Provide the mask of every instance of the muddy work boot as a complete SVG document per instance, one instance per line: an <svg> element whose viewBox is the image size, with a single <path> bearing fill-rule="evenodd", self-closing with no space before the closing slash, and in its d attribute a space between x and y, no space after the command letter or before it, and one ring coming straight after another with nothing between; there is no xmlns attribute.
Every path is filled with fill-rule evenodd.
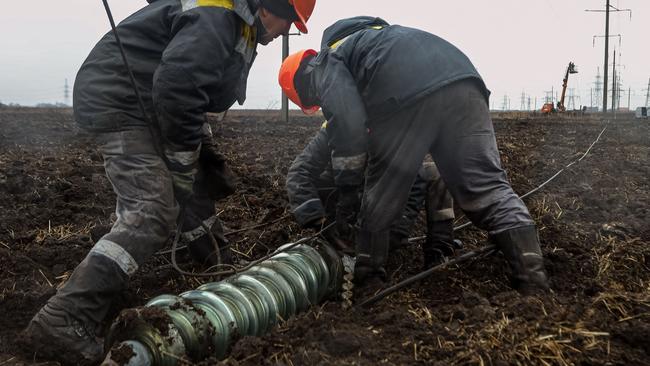
<svg viewBox="0 0 650 366"><path fill-rule="evenodd" d="M434 221L428 223L427 228L426 242L422 246L424 260L423 269L427 269L447 261L449 258L454 256L455 250L458 245L454 240L453 235L453 220L445 220L443 221Z"/></svg>
<svg viewBox="0 0 650 366"><path fill-rule="evenodd" d="M37 351L36 356L51 359L60 359L64 357L66 361L72 361L77 364L97 364L103 359L103 342L94 335L95 325L85 324L63 310L51 304L46 304L33 318L21 335L24 341L32 350Z"/></svg>
<svg viewBox="0 0 650 366"><path fill-rule="evenodd" d="M511 269L511 276L512 286L521 293L525 295L531 295L542 292L546 292L549 288L547 276L544 266L544 262L535 225L531 225L504 231L491 236L491 239L503 254Z"/></svg>
<svg viewBox="0 0 650 366"><path fill-rule="evenodd" d="M354 269L355 297L365 297L373 294L385 286L387 279L387 273L384 267L388 255L389 245L389 235L388 231L376 232L370 232L363 230L359 230L357 238L357 255Z"/></svg>

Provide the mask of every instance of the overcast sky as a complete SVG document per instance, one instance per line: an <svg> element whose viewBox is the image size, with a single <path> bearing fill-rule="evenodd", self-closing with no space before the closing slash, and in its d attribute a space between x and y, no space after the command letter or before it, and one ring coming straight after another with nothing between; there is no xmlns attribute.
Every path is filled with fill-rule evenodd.
<svg viewBox="0 0 650 366"><path fill-rule="evenodd" d="M358 15L381 16L389 22L423 29L447 39L466 53L482 75L492 92L492 108L502 108L505 94L509 97L511 109L520 109L522 91L541 107L546 91L560 89L564 72L569 61L575 62L580 73L570 76L569 85L580 98L575 100L575 105L590 105L597 68L603 73L604 38L597 38L593 46L593 36L604 35L604 13L588 13L584 9L604 9L605 0L455 0L451 1L417 0L317 0L317 6L309 24L310 34L291 38L291 49L318 48L322 31L337 19ZM101 0L29 1L4 1L0 13L0 101L30 105L40 102L64 102L64 82L67 77L71 89L77 70L93 46L109 28ZM650 74L648 57L650 50L650 0L611 0L613 6L632 9L631 21L628 12L612 13L610 20L610 34L621 34L620 47L618 38L611 38L610 51L615 47L625 93L620 106L627 106L627 90L631 87L631 106L644 105ZM278 108L280 96L276 78L281 56L281 42L279 38L275 43L258 49L259 54L249 78L248 98L244 108ZM146 4L146 0L110 0L117 22Z"/></svg>

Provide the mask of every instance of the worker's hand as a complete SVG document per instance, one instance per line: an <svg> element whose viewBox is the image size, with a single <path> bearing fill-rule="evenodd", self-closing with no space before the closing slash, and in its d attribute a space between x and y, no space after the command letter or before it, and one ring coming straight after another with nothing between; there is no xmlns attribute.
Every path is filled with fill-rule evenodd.
<svg viewBox="0 0 650 366"><path fill-rule="evenodd" d="M360 208L360 195L357 187L349 186L344 186L339 188L339 195L336 207L336 227L340 236L345 237L350 237L354 232L353 228L356 221L357 214Z"/></svg>
<svg viewBox="0 0 650 366"><path fill-rule="evenodd" d="M204 143L201 148L199 161L205 173L205 177L207 193L210 198L216 200L224 198L235 192L235 176L228 166L225 158L218 150L216 145L212 143Z"/></svg>
<svg viewBox="0 0 650 366"><path fill-rule="evenodd" d="M322 236L332 245L339 251L345 254L353 255L355 252L354 228L350 228L350 232L346 235L342 235L339 231L337 225L334 225L323 231Z"/></svg>
<svg viewBox="0 0 650 366"><path fill-rule="evenodd" d="M327 226L327 217L323 216L312 219L301 226L304 228L311 229L312 229L316 231L320 231L325 227Z"/></svg>
<svg viewBox="0 0 650 366"><path fill-rule="evenodd" d="M347 254L354 254L354 237L344 237L339 232L336 224L329 226L330 222L328 222L326 217L320 217L304 225L305 228L310 228L318 232L322 231L321 236L338 250Z"/></svg>

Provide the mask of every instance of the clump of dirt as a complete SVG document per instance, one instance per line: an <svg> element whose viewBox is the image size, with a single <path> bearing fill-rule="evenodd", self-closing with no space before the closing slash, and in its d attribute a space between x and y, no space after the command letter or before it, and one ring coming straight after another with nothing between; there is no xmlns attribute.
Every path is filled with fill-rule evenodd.
<svg viewBox="0 0 650 366"><path fill-rule="evenodd" d="M110 359L120 366L127 365L131 359L133 357L137 354L134 351L132 346L127 344L121 344L117 347L113 348L110 352Z"/></svg>
<svg viewBox="0 0 650 366"><path fill-rule="evenodd" d="M367 309L342 310L340 302L327 302L284 322L262 338L244 337L234 344L225 364L238 365L283 364L532 364L647 365L650 322L650 232L647 228L650 205L650 169L650 124L633 120L612 121L589 155L525 201L538 226L552 291L545 297L523 297L510 289L505 260L498 254L443 271ZM111 221L115 198L91 137L77 134L69 110L3 109L0 116L0 281L0 365L41 363L29 353L17 354L17 334L92 248L91 230L96 238ZM269 112L231 112L223 123L211 118L219 146L238 177L237 192L217 204L238 264L243 264L306 234L290 219L284 186L288 166L319 128L321 119L301 117L286 123L275 120ZM571 115L570 119L521 115L494 121L502 161L515 190L520 194L528 192L584 153L608 121ZM116 300L112 315L117 315L122 309L140 306L150 299L163 293L176 294L198 287L204 280L178 275L169 264L168 254L153 256L132 279L127 289ZM414 243L391 255L388 268L392 283L418 273L422 265L420 246ZM457 233L468 251L486 243L486 234L472 227ZM160 331L168 331L166 316L152 314ZM183 268L193 269L186 254L178 253ZM413 235L423 235L421 221ZM218 360L209 358L201 364L215 364ZM459 211L457 223L465 222Z"/></svg>

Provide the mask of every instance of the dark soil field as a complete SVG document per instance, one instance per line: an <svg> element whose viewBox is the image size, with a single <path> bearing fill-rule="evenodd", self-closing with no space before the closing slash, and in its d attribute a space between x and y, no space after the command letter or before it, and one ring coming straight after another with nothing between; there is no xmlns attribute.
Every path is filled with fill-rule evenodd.
<svg viewBox="0 0 650 366"><path fill-rule="evenodd" d="M553 293L543 297L523 297L509 288L504 259L497 254L442 272L367 309L345 311L338 302L327 302L287 321L263 338L244 337L235 344L225 365L281 364L286 365L407 365L416 364L463 365L650 365L650 123L646 120L607 120L580 118L500 116L494 121L503 163L518 194L530 191L569 163L582 156L606 124L607 129L588 155L525 201L538 224ZM91 230L109 224L114 207L114 194L103 172L102 160L89 138L76 134L70 110L0 109L0 365L53 365L58 363L33 356L39 352L20 348L19 333L92 247ZM289 164L320 126L319 118L295 117L290 124L274 121L276 113L231 112L222 123L212 118L220 146L239 177L238 192L219 203L219 211L240 262L259 257L282 244L306 235L288 217L270 225L245 229L286 217L285 175ZM115 311L144 304L148 299L163 293L179 293L196 287L204 280L181 276L170 266L169 255L157 255L142 267L117 303ZM418 243L393 254L388 267L393 282L418 273L422 261ZM468 251L486 244L486 234L470 227L457 233ZM186 257L181 255L182 267L191 269ZM422 235L421 224L413 236Z"/></svg>

